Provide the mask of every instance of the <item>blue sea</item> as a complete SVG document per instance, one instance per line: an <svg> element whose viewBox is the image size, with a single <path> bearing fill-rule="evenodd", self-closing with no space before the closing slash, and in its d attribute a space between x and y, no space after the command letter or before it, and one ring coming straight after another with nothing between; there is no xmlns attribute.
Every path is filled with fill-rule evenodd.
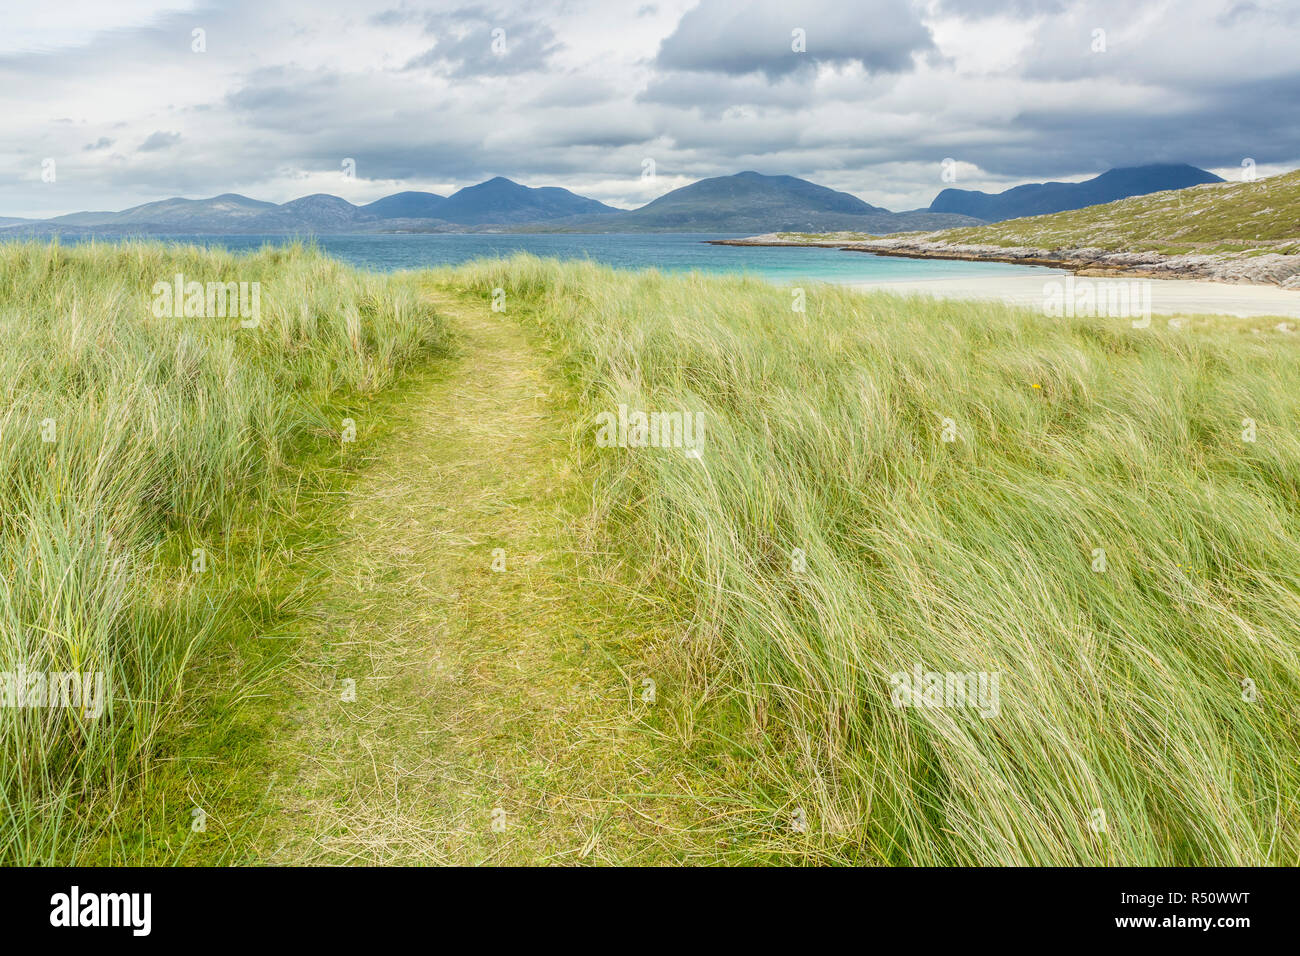
<svg viewBox="0 0 1300 956"><path fill-rule="evenodd" d="M742 273L780 283L804 280L844 283L1045 273L1043 268L1008 264L888 257L824 248L710 246L706 240L740 236L701 234L576 235L568 234L406 234L402 235L332 235L315 237L312 241L329 254L353 265L380 272L463 263L475 259L508 256L520 251L557 259L588 259L622 269L656 269L666 272ZM154 236L148 238L244 250L293 241L287 236ZM101 235L94 241L112 241L114 237ZM62 242L88 241L64 236Z"/></svg>

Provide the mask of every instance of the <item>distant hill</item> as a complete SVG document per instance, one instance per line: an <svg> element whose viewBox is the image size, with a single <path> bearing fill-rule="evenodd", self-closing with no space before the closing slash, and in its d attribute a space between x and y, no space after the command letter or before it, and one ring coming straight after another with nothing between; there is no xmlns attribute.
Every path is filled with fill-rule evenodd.
<svg viewBox="0 0 1300 956"><path fill-rule="evenodd" d="M252 220L267 211L278 208L274 203L255 200L236 194L224 194L207 199L195 200L175 198L148 203L118 212L81 212L53 218L47 222L79 226L104 226L129 227L147 225L172 228L180 232L210 228L218 225L225 228Z"/></svg>
<svg viewBox="0 0 1300 956"><path fill-rule="evenodd" d="M736 233L778 231L810 231L852 229L870 232L890 232L908 229L938 229L971 222L970 218L928 213L895 213L869 204L849 194L786 175L764 175L750 170L735 175L705 179L672 191L635 210L620 212L596 222L586 222L567 227L570 231Z"/></svg>
<svg viewBox="0 0 1300 956"><path fill-rule="evenodd" d="M1221 182L1127 198L1112 203L1041 216L943 232L931 238L948 242L1051 249L1088 247L1115 251L1218 254L1274 252L1289 255L1300 255L1300 170L1251 182Z"/></svg>
<svg viewBox="0 0 1300 956"><path fill-rule="evenodd" d="M929 208L931 212L960 214L989 222L1067 211L1155 192L1223 181L1221 177L1187 164L1154 164L1134 167L1112 169L1092 179L1077 183L1052 182L1023 185L995 194L972 190L946 189L940 192Z"/></svg>
<svg viewBox="0 0 1300 956"><path fill-rule="evenodd" d="M452 195L438 208L437 218L450 222L472 226L528 223L569 218L575 216L588 216L614 214L620 211L596 200L580 196L566 189L555 187L529 188L502 177L496 177L479 184L463 188Z"/></svg>
<svg viewBox="0 0 1300 956"><path fill-rule="evenodd" d="M55 235L60 233L161 234L252 234L422 232L443 232L470 229L505 229L526 224L543 229L547 223L594 219L620 212L610 206L559 187L530 188L499 176L444 197L430 192L405 191L359 206L337 196L318 193L278 205L231 193L199 200L172 198L117 211L76 212L46 220L0 219L0 226L10 235Z"/></svg>

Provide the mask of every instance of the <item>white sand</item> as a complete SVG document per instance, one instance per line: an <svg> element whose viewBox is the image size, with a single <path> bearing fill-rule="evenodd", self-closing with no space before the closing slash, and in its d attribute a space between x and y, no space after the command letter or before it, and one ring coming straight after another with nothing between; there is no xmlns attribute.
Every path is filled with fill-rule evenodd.
<svg viewBox="0 0 1300 956"><path fill-rule="evenodd" d="M1233 284L1196 280L1135 280L1149 283L1151 312L1164 315L1191 314L1224 314L1242 317L1261 316L1282 316L1300 318L1300 291L1284 290L1273 286ZM881 281L851 283L854 289L889 291L904 294L919 293L943 298L999 300L1036 309L1044 309L1046 282L1064 282L1065 273L1045 270L1042 275ZM1134 280L1077 277L1076 286L1088 281L1097 283Z"/></svg>

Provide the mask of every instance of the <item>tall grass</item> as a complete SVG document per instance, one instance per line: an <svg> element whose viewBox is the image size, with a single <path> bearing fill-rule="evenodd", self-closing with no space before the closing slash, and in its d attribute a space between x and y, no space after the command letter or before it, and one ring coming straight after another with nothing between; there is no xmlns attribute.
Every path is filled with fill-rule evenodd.
<svg viewBox="0 0 1300 956"><path fill-rule="evenodd" d="M0 862L79 863L113 830L115 817L158 759L157 738L183 700L188 670L213 638L231 625L230 595L193 570L193 549L204 548L209 571L259 560L251 551L278 509L277 483L301 451L339 441L340 421L325 414L334 401L383 389L407 365L444 344L443 322L419 298L409 277L366 276L303 247L268 249L249 256L154 244L76 246L0 244L0 561L0 672L101 672L108 678L109 706L97 720L79 708L0 707ZM261 282L261 325L251 330L234 318L157 318L152 310L154 284L178 274L197 281Z"/></svg>
<svg viewBox="0 0 1300 956"><path fill-rule="evenodd" d="M645 585L673 599L689 633L674 657L683 695L721 696L743 710L787 807L804 808L812 840L837 859L898 864L1294 864L1300 860L1300 718L1300 344L1262 322L1215 320L1137 330L1121 319L1053 319L1009 308L809 288L806 314L792 312L790 292L743 279L671 278L521 258L467 265L444 278L486 295L504 288L508 308L527 316L561 347L592 417L578 425L602 471L600 502L619 546L653 577ZM622 403L634 409L704 411L707 437L699 463L671 449L595 449L595 414ZM896 706L889 677L920 665L927 671L1000 673L1000 712ZM794 548L807 553L806 571L795 570ZM1256 422L1256 441L1244 440L1245 418ZM955 425L957 441L944 441L944 419Z"/></svg>

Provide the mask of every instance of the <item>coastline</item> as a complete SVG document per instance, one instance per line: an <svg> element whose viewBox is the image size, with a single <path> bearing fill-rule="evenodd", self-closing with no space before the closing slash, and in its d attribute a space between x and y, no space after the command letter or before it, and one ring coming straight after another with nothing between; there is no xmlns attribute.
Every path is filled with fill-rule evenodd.
<svg viewBox="0 0 1300 956"><path fill-rule="evenodd" d="M1300 291L1300 255L1265 254L1254 256L1230 256L1195 253L1172 255L1151 251L1111 251L1094 248L1062 248L1008 247L980 244L956 243L937 238L938 233L912 234L868 239L852 234L829 234L824 238L803 240L786 238L788 234L770 233L741 239L709 240L712 244L744 246L819 247L897 257L1010 263L1067 270L1081 276L1173 280L1206 280L1216 283L1262 286Z"/></svg>
<svg viewBox="0 0 1300 956"><path fill-rule="evenodd" d="M1149 284L1151 314L1159 315L1229 315L1241 318L1272 317L1300 319L1300 291L1286 290L1274 285L1217 282L1203 279L1169 278ZM957 300L998 301L1015 306L1043 310L1045 298L1045 284L1061 277L1061 273L1053 271L1042 276L960 277L917 280L884 280L848 283L849 287L863 292L883 292L901 295L923 295L935 298Z"/></svg>

